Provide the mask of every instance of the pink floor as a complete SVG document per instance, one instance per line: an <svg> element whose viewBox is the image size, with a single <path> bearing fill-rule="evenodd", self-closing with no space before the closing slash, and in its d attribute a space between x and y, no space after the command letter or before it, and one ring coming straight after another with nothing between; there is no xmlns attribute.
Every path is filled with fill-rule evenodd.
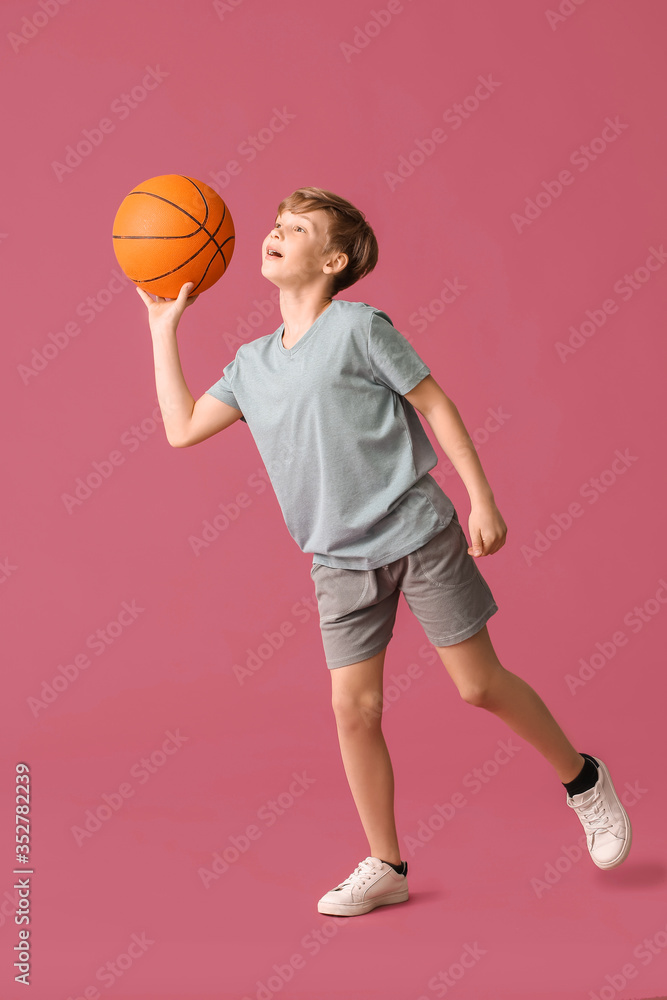
<svg viewBox="0 0 667 1000"><path fill-rule="evenodd" d="M372 1000L643 1000L667 995L667 864L665 858L665 633L667 562L664 540L665 204L665 6L658 2L485 2L269 3L258 1L97 3L9 0L1 5L4 196L0 213L5 353L0 378L4 433L0 573L3 620L0 942L0 1000ZM115 261L110 232L117 206L135 184L162 173L184 173L217 187L235 218L238 245L228 273L181 319L179 346L186 381L196 399L217 379L242 342L273 332L281 322L276 290L260 274L261 247L280 199L302 184L338 191L365 211L381 246L376 271L341 296L385 309L456 404L473 439L509 531L505 547L479 564L500 606L488 629L502 663L536 688L576 747L605 760L634 825L633 850L619 869L599 871L582 845L583 831L550 764L496 716L464 703L403 601L385 663L385 734L394 765L398 835L409 869L410 901L347 920L319 915L315 902L369 854L340 758L307 554L290 537L250 433L242 423L192 449L170 449L159 420L146 309ZM14 782L17 763L30 766L31 874L14 875ZM438 447L436 475L469 535L465 487ZM30 990L14 980L20 928L30 932ZM15 924L19 877L30 887L28 923Z"/></svg>

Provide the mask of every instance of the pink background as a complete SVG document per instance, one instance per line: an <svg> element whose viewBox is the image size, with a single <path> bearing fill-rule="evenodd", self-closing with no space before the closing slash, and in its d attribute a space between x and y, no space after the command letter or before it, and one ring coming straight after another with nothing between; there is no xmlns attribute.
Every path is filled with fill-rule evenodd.
<svg viewBox="0 0 667 1000"><path fill-rule="evenodd" d="M417 1000L445 995L436 981L470 947L481 956L445 994L479 1000L652 997L667 991L664 831L665 580L663 436L665 275L665 6L658 2L563 2L558 20L537 2L267 3L84 1L2 3L3 201L0 219L4 306L2 546L3 668L0 840L0 995L25 996L14 980L14 767L25 760L32 773L32 989L33 1000L105 996L142 1000L335 1000ZM333 189L364 210L379 239L377 270L340 297L381 307L412 343L466 422L509 530L505 547L479 564L501 608L488 627L502 663L535 686L578 749L603 757L634 823L633 851L621 868L603 873L579 850L583 831L547 761L494 716L463 703L403 600L385 665L387 742L394 762L399 840L410 865L410 902L345 922L317 914L316 901L369 853L341 764L309 567L312 559L290 538L251 435L242 423L192 449L172 450L158 421L147 311L129 282L120 282L111 239L112 218L128 190L163 172L185 174L218 186L236 221L237 245L228 273L182 318L178 337L186 381L196 399L215 381L242 342L274 331L281 322L276 291L260 274L261 248L280 199L302 184ZM426 425L439 455L437 475L468 533L468 495ZM106 117L114 126L65 173L55 165ZM96 467L110 473L69 513L63 498ZM467 803L435 833L428 820L459 791ZM195 555L192 539L226 507L217 535ZM77 843L75 833L107 801L98 829ZM230 864L205 887L201 875L225 851ZM521 749L494 770L499 740ZM560 530L555 521L575 502L582 515ZM556 348L589 320L563 361ZM487 780L474 792L469 774L486 766ZM235 671L254 656L256 669L240 683ZM494 82L482 101L473 98L480 77ZM111 622L109 646L87 642ZM541 191L532 221L515 222ZM551 524L541 555L525 555ZM460 293L441 299L447 279Z"/></svg>

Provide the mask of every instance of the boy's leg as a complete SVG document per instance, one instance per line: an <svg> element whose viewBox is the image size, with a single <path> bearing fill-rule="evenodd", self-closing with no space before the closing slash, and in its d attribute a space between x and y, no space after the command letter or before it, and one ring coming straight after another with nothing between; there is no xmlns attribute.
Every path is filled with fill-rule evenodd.
<svg viewBox="0 0 667 1000"><path fill-rule="evenodd" d="M485 624L482 629L467 639L453 645L435 648L461 696L466 702L489 710L505 721L510 728L534 746L552 765L562 783L570 782L578 775L586 761L574 748L538 694L523 679L507 670L499 663Z"/></svg>
<svg viewBox="0 0 667 1000"><path fill-rule="evenodd" d="M381 652L365 660L330 670L332 682L332 704L335 716L341 754L347 778L370 848L370 855L395 864L401 864L394 814L394 775L388 750L381 730L382 712L383 670L386 647Z"/></svg>
<svg viewBox="0 0 667 1000"><path fill-rule="evenodd" d="M561 782L566 785L578 777L583 768L590 770L590 763L575 750L539 696L525 681L505 669L499 662L485 627L463 642L447 647L436 647L445 666L463 698L471 704L483 707L499 716L519 735L533 745L553 766ZM632 841L632 830L629 818L615 790L606 764L595 757L592 761L598 772L583 777L588 788L571 796L568 788L567 804L576 811L586 833L588 850L595 864L603 870L618 866L627 857Z"/></svg>

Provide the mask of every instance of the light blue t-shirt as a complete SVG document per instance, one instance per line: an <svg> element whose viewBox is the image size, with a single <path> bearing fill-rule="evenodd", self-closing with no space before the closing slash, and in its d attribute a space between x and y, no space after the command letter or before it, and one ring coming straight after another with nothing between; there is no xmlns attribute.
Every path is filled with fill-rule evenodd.
<svg viewBox="0 0 667 1000"><path fill-rule="evenodd" d="M431 372L405 337L394 326L386 313L365 303L334 299L290 350L282 342L284 322L275 332L239 346L235 358L224 367L222 377L206 392L241 411L268 473L289 532L304 552L313 552L313 563L349 569L375 569L414 551L446 527L455 512L453 504L428 472L437 464L437 456L413 406L403 397Z"/></svg>

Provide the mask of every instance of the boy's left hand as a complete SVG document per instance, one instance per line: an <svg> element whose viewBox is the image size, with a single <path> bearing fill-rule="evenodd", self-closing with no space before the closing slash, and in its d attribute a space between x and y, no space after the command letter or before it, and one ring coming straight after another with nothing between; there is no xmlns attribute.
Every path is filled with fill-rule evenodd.
<svg viewBox="0 0 667 1000"><path fill-rule="evenodd" d="M479 557L491 554L497 551L505 544L507 527L497 507L493 501L485 501L472 505L469 521L469 531L472 545L468 547L468 553L474 557Z"/></svg>

